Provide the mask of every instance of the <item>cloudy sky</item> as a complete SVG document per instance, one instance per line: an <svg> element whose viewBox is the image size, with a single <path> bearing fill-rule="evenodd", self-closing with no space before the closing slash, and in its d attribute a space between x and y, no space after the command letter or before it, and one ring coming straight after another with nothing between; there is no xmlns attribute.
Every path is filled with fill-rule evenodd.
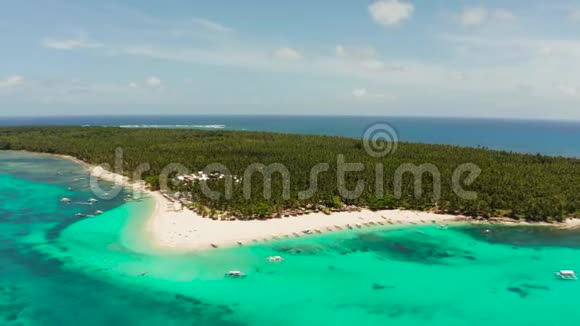
<svg viewBox="0 0 580 326"><path fill-rule="evenodd" d="M446 0L319 0L315 1L137 0L46 0L2 0L0 4L0 116L79 114L289 114L508 117L543 119L580 119L580 2L569 0L450 1Z"/></svg>

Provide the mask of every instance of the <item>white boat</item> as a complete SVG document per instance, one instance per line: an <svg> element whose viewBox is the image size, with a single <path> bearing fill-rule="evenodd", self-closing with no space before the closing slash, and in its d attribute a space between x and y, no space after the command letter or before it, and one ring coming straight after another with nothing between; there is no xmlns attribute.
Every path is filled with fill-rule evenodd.
<svg viewBox="0 0 580 326"><path fill-rule="evenodd" d="M103 214L103 211L99 210L97 210L96 212L95 210L95 215L98 215Z"/></svg>
<svg viewBox="0 0 580 326"><path fill-rule="evenodd" d="M90 203L94 203L98 202L98 200L93 198L92 198L87 201Z"/></svg>
<svg viewBox="0 0 580 326"><path fill-rule="evenodd" d="M561 271L556 273L556 276L563 280L576 280L578 279L574 271L570 270L561 270Z"/></svg>
<svg viewBox="0 0 580 326"><path fill-rule="evenodd" d="M61 199L60 202L63 203L70 203L71 201L71 199L65 197Z"/></svg>
<svg viewBox="0 0 580 326"><path fill-rule="evenodd" d="M246 277L246 274L245 274L240 271L228 271L230 272L226 273L226 276L233 278L242 278Z"/></svg>
<svg viewBox="0 0 580 326"><path fill-rule="evenodd" d="M284 259L280 256L271 256L266 259L270 262L282 262Z"/></svg>

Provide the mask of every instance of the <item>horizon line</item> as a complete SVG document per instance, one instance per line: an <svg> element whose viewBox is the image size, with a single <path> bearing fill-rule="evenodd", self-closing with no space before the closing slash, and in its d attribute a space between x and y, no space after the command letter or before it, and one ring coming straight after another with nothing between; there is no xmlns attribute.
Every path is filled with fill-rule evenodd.
<svg viewBox="0 0 580 326"><path fill-rule="evenodd" d="M27 119L25 120L38 119L71 118L96 118L94 117L104 118L108 117L115 118L124 117L122 118L141 117L217 117L221 118L228 117L249 117L292 118L309 117L332 118L390 118L423 119L441 119L464 120L491 120L528 121L537 122L541 121L552 122L559 122L580 123L580 119L551 118L521 117L497 117L475 116L442 116L420 115L370 115L338 114L334 115L316 114L261 114L245 113L227 114L223 113L207 114L194 114L171 113L169 114L101 114L49 115L22 115L24 116L10 115L6 116L0 115L1 119Z"/></svg>

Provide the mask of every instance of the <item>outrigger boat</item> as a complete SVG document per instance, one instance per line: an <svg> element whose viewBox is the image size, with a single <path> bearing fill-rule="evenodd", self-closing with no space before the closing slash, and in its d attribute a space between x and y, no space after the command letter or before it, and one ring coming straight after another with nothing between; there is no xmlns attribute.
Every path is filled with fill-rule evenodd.
<svg viewBox="0 0 580 326"><path fill-rule="evenodd" d="M228 271L230 272L226 273L226 276L232 278L242 278L246 277L246 274L245 274L240 271Z"/></svg>
<svg viewBox="0 0 580 326"><path fill-rule="evenodd" d="M556 273L556 276L563 280L576 280L578 279L574 271L570 270L561 270L561 271Z"/></svg>
<svg viewBox="0 0 580 326"><path fill-rule="evenodd" d="M284 259L280 256L272 256L267 258L267 260L270 262L282 262Z"/></svg>

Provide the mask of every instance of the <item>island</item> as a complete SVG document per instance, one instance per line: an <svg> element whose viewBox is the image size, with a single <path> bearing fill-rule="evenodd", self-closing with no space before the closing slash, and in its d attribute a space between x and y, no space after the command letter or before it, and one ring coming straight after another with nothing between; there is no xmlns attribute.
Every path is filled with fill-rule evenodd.
<svg viewBox="0 0 580 326"><path fill-rule="evenodd" d="M362 139L258 132L151 129L128 129L112 127L0 127L0 150L19 150L57 155L75 159L90 166L104 165L107 169L91 169L94 175L113 181L119 174L125 184L142 180L156 201L155 216L149 223L157 245L193 249L206 246L232 245L278 238L367 226L404 223L445 223L456 220L497 218L552 223L580 217L580 159L515 153L478 148L399 142L396 151L381 157L370 156Z"/></svg>

